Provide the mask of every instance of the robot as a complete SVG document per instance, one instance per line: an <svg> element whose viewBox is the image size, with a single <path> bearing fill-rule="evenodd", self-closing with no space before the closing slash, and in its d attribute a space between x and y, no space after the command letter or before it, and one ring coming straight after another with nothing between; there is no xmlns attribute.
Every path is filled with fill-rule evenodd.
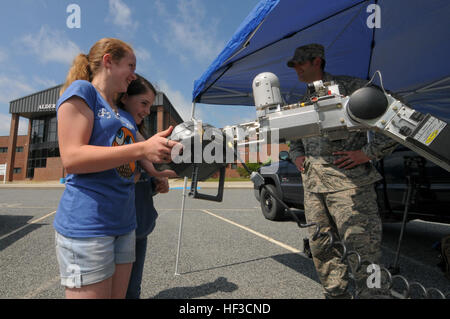
<svg viewBox="0 0 450 319"><path fill-rule="evenodd" d="M239 160L245 169L250 173L250 177L256 188L265 187L264 178L257 172L251 172L239 157L236 146L241 142L248 136L255 136L258 142L272 143L314 136L326 136L331 140L345 139L351 131L360 131L371 130L384 134L450 172L450 150L448 146L450 131L448 123L429 114L423 114L411 108L381 89L368 85L357 90L348 97L340 94L338 85L332 82L317 81L308 85L315 94L309 101L287 105L282 100L279 80L275 74L267 72L257 75L254 79L252 85L257 117L256 121L217 129L194 118L177 126L174 130L170 138L179 142L181 146L172 150L172 163L154 166L160 169L172 169L180 176L193 178L189 197L222 202L226 165ZM295 213L295 209L289 207L275 194L268 190L272 197L280 203L286 212L290 213L300 228L315 227L313 240L323 236L330 236L330 246L340 246L345 258L352 253L358 256L358 267L362 264L358 252L348 250L344 243L339 241L330 233L322 232L320 226L314 223L304 225ZM200 194L197 190L198 181L203 180L214 174L217 170L221 171L217 195ZM406 208L393 271L398 272L397 264L407 213ZM446 298L442 292L434 288L426 289L421 285L427 296L433 291L437 292L442 299ZM391 283L393 277L389 270L381 268L387 273ZM180 245L179 241L177 257L177 270ZM181 222L179 239L181 237Z"/></svg>
<svg viewBox="0 0 450 319"><path fill-rule="evenodd" d="M448 123L429 114L424 114L412 109L383 90L369 85L359 89L349 96L341 96L338 85L332 82L317 81L309 84L309 89L316 93L308 102L285 105L282 100L278 78L274 73L264 72L254 78L252 85L257 121L230 126L219 129L194 118L175 127L170 139L180 142L183 149L178 148L172 151L172 164L156 165L158 169L173 169L180 177L192 177L190 197L218 201L222 201L225 167L239 159L236 149L237 144L243 140L243 136L255 135L258 141L269 143L322 135L327 136L332 140L345 139L350 131L372 130L384 134L450 172L450 150L447 146L450 139L450 129ZM196 191L197 182L208 178L217 171L220 171L218 195L214 196L200 194ZM257 172L252 172L251 179L258 187L265 182ZM248 170L242 161L243 167ZM205 153L211 155L205 157Z"/></svg>

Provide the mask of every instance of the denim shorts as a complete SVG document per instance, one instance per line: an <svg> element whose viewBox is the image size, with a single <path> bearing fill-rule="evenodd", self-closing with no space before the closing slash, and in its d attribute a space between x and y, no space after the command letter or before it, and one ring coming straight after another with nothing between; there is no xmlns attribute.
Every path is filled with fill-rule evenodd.
<svg viewBox="0 0 450 319"><path fill-rule="evenodd" d="M56 253L60 270L61 284L69 288L78 288L103 281L113 276L116 264L134 263L135 259L135 231L121 236L115 236L84 238L69 238L55 232Z"/></svg>

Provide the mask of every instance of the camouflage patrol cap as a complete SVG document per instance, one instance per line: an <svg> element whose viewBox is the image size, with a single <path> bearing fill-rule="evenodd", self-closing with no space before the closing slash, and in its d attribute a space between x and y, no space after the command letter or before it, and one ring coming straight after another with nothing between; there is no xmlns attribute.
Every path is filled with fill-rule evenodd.
<svg viewBox="0 0 450 319"><path fill-rule="evenodd" d="M313 43L296 48L294 55L287 63L288 68L289 67L294 67L295 63L301 63L314 58L317 57L324 59L325 54L324 53L324 48L321 44L317 44Z"/></svg>

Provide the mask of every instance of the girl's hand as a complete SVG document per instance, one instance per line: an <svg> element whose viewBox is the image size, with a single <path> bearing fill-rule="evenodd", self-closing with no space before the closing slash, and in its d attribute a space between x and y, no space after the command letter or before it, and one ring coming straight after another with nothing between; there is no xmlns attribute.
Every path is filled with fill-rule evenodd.
<svg viewBox="0 0 450 319"><path fill-rule="evenodd" d="M172 141L167 138L171 133L173 129L173 126L171 126L166 130L158 133L142 143L144 143L144 153L146 158L150 161L154 163L171 163L171 151L173 147L180 143Z"/></svg>
<svg viewBox="0 0 450 319"><path fill-rule="evenodd" d="M168 178L166 177L155 177L156 187L156 191L160 193L168 193L169 191L169 187Z"/></svg>
<svg viewBox="0 0 450 319"><path fill-rule="evenodd" d="M161 177L174 178L178 177L177 173L175 171L171 170L162 170L164 171L160 171L154 176Z"/></svg>

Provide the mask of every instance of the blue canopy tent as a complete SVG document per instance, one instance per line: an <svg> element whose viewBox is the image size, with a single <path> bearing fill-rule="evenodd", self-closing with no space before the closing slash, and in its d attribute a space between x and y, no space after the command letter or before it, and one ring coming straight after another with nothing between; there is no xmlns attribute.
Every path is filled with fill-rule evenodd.
<svg viewBox="0 0 450 319"><path fill-rule="evenodd" d="M297 102L305 92L305 84L299 82L295 71L285 66L297 46L309 43L319 43L325 46L326 71L335 75L347 75L370 79L377 69L381 71L385 89L398 93L411 107L450 121L450 18L450 0L364 0L340 0L336 1L322 0L261 0L244 21L223 50L202 76L194 83L193 102L198 103L230 105L254 105L252 94L252 79L261 72L271 72L279 76L283 98L288 103Z"/></svg>

